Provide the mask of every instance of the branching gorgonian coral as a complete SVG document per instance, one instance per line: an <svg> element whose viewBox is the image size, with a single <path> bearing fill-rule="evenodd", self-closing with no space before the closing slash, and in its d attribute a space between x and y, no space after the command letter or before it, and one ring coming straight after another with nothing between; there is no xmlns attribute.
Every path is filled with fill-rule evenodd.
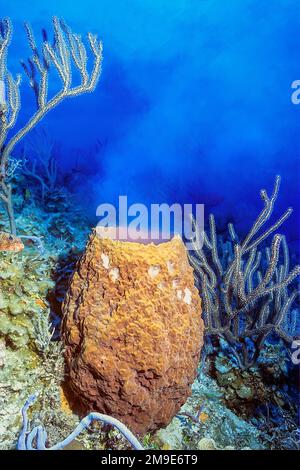
<svg viewBox="0 0 300 470"><path fill-rule="evenodd" d="M295 309L291 313L291 308L299 292L297 286L291 287L300 272L300 265L289 271L289 252L285 237L275 233L270 247L263 246L266 239L279 228L292 212L291 207L273 224L269 228L264 227L272 215L280 184L280 177L277 176L273 192L270 198L265 189L260 192L264 207L243 241L239 241L233 225L228 226L231 241L225 243L217 236L214 216L210 214L209 221L210 236L199 232L194 221L194 228L196 235L190 260L194 269L203 303L203 314L207 335L218 335L224 338L231 347L241 368L247 368L254 364L267 337L274 333L287 342L292 342L297 333L296 329L299 310Z"/></svg>
<svg viewBox="0 0 300 470"><path fill-rule="evenodd" d="M75 97L81 94L94 91L101 73L102 51L102 44L95 35L88 33L88 41L93 57L93 67L91 72L88 71L88 54L80 35L73 33L63 20L53 17L54 38L53 42L49 42L47 34L43 29L42 44L39 48L30 25L25 22L25 28L29 44L32 51L32 57L28 59L27 63L22 62L23 68L29 80L29 84L34 93L37 108L35 113L30 117L26 124L13 135L9 136L10 131L14 128L21 108L20 92L21 74L14 78L8 70L7 63L7 55L12 36L12 25L10 19L6 18L0 21L0 197L7 211L12 234L16 235L16 226L12 200L12 187L7 175L12 152L18 142L42 120L45 115L63 100L70 97ZM61 89L52 97L48 97L48 84L51 68L55 68L62 83ZM78 69L81 80L81 84L72 86L72 68Z"/></svg>

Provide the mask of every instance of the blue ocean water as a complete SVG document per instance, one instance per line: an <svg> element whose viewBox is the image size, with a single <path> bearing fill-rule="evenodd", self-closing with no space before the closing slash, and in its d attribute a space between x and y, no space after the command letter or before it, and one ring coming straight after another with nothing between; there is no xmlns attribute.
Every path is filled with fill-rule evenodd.
<svg viewBox="0 0 300 470"><path fill-rule="evenodd" d="M9 55L9 67L14 74L20 71L20 60L31 55L22 26L24 20L30 21L38 39L42 27L51 32L51 15L63 17L75 31L83 35L87 31L97 32L103 41L104 51L103 70L100 82L95 92L62 103L43 120L42 125L59 145L59 161L61 178L79 165L79 178L72 181L73 189L95 221L96 206L103 202L116 202L119 195L126 194L131 202L203 203L219 217L219 225L232 219L242 232L249 227L262 205L258 192L261 187L271 188L276 174L282 174L282 187L276 211L277 216L289 205L296 210L284 227L290 242L297 243L300 210L299 199L300 107L291 103L291 83L300 78L300 25L299 4L298 0L232 0L228 3L217 0L87 0L83 2L66 0L22 1L0 0L1 17L10 16L14 25L14 36ZM25 79L22 86L22 111L18 125L22 124L35 107L32 93ZM59 83L56 77L50 83L50 92L54 92ZM95 155L96 141L100 142L96 160Z"/></svg>

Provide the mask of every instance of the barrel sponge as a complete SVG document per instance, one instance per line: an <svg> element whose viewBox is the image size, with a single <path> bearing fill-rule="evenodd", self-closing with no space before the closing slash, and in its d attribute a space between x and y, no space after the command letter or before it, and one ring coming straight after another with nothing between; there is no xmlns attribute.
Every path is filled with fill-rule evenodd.
<svg viewBox="0 0 300 470"><path fill-rule="evenodd" d="M201 318L201 303L198 292L194 285L193 270L189 264L186 249L180 237L175 237L170 241L156 245L117 241L108 238L100 239L94 230L90 238L85 251L75 270L63 307L62 333L65 345L65 354L70 388L86 411L98 411L109 414L121 420L135 432L141 435L167 425L189 396L196 372L203 340L203 322Z"/></svg>

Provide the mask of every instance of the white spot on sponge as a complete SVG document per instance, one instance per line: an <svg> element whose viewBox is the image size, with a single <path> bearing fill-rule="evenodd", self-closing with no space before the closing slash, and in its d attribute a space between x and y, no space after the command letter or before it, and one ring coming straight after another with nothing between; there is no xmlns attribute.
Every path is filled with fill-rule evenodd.
<svg viewBox="0 0 300 470"><path fill-rule="evenodd" d="M185 294L183 300L186 304L190 305L192 298L192 294L190 290L191 289L185 288L184 292Z"/></svg>
<svg viewBox="0 0 300 470"><path fill-rule="evenodd" d="M113 282L115 282L119 279L120 275L119 268L116 267L116 268L111 269L109 273L109 275Z"/></svg>
<svg viewBox="0 0 300 470"><path fill-rule="evenodd" d="M159 273L160 271L160 267L158 266L150 266L148 270L148 273L151 278L155 278Z"/></svg>
<svg viewBox="0 0 300 470"><path fill-rule="evenodd" d="M109 269L110 261L108 255L107 255L103 253L101 254L102 264L105 269Z"/></svg>

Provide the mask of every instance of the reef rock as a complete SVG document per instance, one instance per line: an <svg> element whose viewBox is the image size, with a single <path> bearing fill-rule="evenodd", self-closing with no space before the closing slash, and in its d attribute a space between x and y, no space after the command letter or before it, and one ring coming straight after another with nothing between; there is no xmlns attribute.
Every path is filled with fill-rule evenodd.
<svg viewBox="0 0 300 470"><path fill-rule="evenodd" d="M70 284L63 308L62 332L66 348L65 356L69 374L70 388L86 411L96 410L120 419L132 430L141 435L167 425L189 396L191 385L195 378L200 352L203 342L203 322L201 318L201 305L198 292L194 285L193 271L189 264L185 247L181 239L177 236L168 242L157 245L115 241L108 238L102 239L94 232L91 236L84 254L78 264Z"/></svg>

